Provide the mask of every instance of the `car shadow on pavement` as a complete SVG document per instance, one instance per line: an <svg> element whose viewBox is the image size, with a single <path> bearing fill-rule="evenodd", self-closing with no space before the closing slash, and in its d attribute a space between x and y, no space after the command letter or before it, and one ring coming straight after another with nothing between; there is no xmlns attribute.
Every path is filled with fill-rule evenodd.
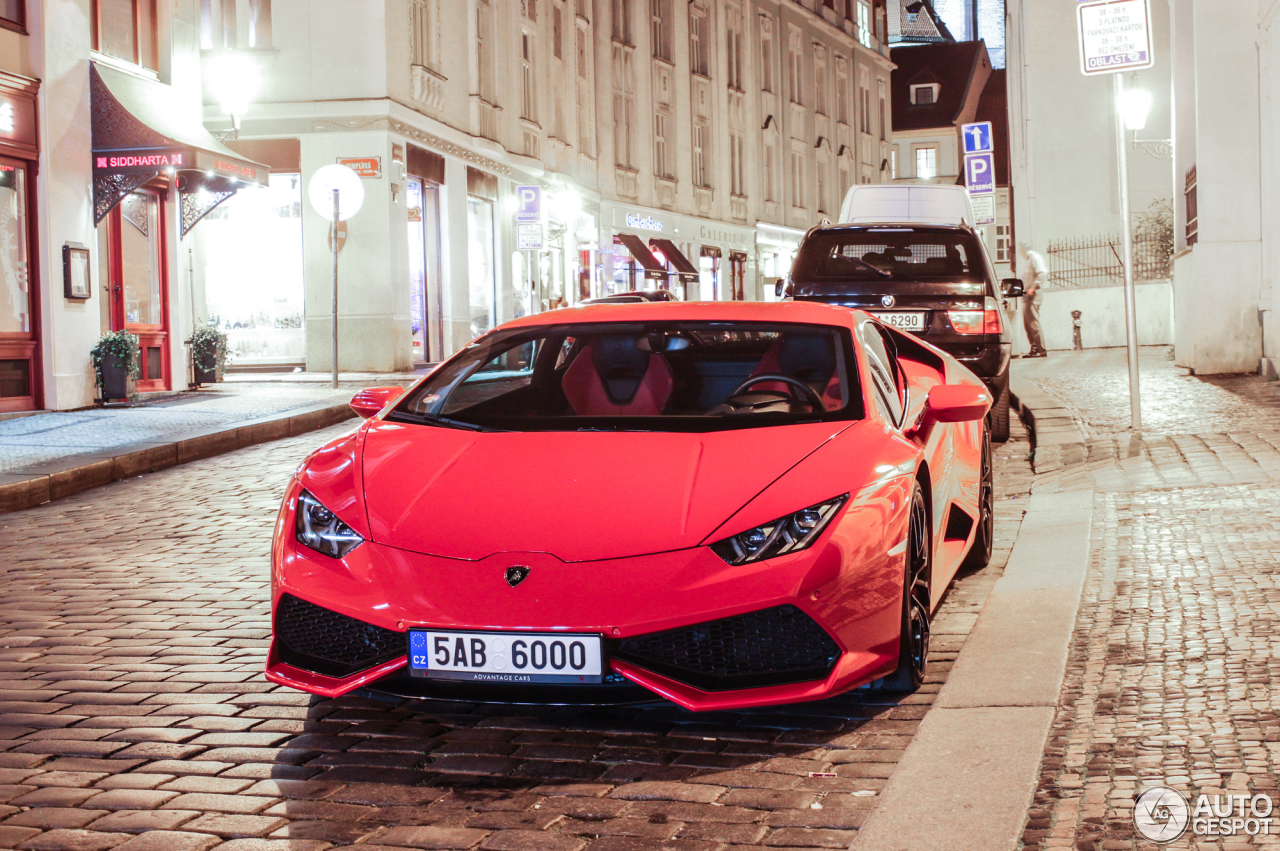
<svg viewBox="0 0 1280 851"><path fill-rule="evenodd" d="M327 700L278 691L261 696L283 701L257 707L255 714L291 721L298 734L279 744L269 784L258 791L286 799L265 812L288 820L271 837L419 847L514 847L523 833L489 840L489 833L511 831L551 833L536 848L637 847L621 840L757 843L766 840L804 847L847 847L897 762L939 686L928 681L919 692L908 694L861 690L820 702L737 712L692 713L666 702L627 707L518 706L350 696Z"/></svg>

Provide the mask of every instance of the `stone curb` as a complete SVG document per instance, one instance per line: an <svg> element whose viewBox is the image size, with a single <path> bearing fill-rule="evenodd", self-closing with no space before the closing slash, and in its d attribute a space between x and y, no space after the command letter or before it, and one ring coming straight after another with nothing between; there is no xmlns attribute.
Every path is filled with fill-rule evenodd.
<svg viewBox="0 0 1280 851"><path fill-rule="evenodd" d="M1089 560L1093 491L1032 495L1005 572L994 587L941 690L851 846L856 851L1016 851L1040 776L1040 765L1058 703Z"/></svg>
<svg viewBox="0 0 1280 851"><path fill-rule="evenodd" d="M1033 448L1033 470L1039 475L1061 469L1064 465L1084 460L1088 455L1084 437L1076 420L1060 401L1051 396L1030 380L1011 374L1010 381L1011 404L1018 412L1030 431Z"/></svg>
<svg viewBox="0 0 1280 851"><path fill-rule="evenodd" d="M27 509L98 486L229 452L257 444L299 435L336 424L356 416L349 404L323 402L274 415L181 433L161 440L134 443L48 461L17 471L0 475L0 514Z"/></svg>

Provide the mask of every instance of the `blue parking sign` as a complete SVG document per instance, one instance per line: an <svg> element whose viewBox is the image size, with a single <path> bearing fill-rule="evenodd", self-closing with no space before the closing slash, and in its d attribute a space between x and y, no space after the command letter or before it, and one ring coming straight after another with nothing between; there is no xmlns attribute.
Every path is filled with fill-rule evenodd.
<svg viewBox="0 0 1280 851"><path fill-rule="evenodd" d="M965 155L965 183L970 195L995 193L994 154L990 153L980 153Z"/></svg>
<svg viewBox="0 0 1280 851"><path fill-rule="evenodd" d="M961 131L964 154L970 154L994 152L991 121L962 124Z"/></svg>

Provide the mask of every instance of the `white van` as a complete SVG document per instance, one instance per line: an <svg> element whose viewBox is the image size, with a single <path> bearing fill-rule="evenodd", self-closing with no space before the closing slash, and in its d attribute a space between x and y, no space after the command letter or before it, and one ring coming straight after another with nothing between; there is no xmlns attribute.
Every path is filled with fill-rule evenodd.
<svg viewBox="0 0 1280 851"><path fill-rule="evenodd" d="M966 187L954 185L919 184L867 184L852 186L843 200L838 224L866 223L915 222L974 226L975 219Z"/></svg>

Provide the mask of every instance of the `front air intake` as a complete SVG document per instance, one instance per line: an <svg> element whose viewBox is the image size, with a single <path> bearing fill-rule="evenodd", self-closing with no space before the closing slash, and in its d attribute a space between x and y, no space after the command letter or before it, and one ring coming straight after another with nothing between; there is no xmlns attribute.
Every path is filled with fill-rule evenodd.
<svg viewBox="0 0 1280 851"><path fill-rule="evenodd" d="M785 605L769 609L625 639L616 644L613 657L705 691L719 691L778 685L825 679L841 653L838 645L822 627L797 607Z"/></svg>
<svg viewBox="0 0 1280 851"><path fill-rule="evenodd" d="M277 605L274 624L277 657L286 664L326 676L338 678L346 677L406 654L406 638L404 633L389 630L346 616L285 593Z"/></svg>

